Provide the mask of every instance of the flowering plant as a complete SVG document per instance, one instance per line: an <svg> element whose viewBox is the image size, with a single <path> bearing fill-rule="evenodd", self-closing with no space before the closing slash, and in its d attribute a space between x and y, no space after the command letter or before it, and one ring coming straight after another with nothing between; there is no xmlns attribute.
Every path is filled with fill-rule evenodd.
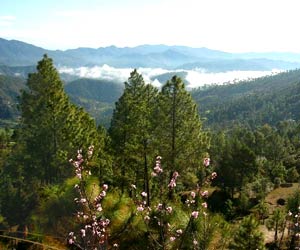
<svg viewBox="0 0 300 250"><path fill-rule="evenodd" d="M78 150L76 160L71 159L70 161L74 167L76 176L80 182L73 187L77 190L78 196L74 200L78 206L78 210L76 217L81 227L78 234L70 232L68 236L68 244L83 250L100 250L108 249L108 227L110 223L110 220L104 217L103 213L102 202L106 195L108 188L108 184L103 184L100 190L94 183L93 190L89 193L87 189L87 180L91 174L91 170L89 168L89 161L93 154L94 146L89 146L86 161L82 154L82 150ZM95 190L98 190L98 194L95 196ZM117 249L117 243L112 246Z"/></svg>
<svg viewBox="0 0 300 250"><path fill-rule="evenodd" d="M191 191L185 201L185 205L189 215L188 221L186 225L175 226L174 219L176 212L176 207L172 204L173 192L176 187L176 183L179 173L175 170L171 175L170 180L166 187L164 179L166 178L161 163L162 158L158 156L154 167L151 176L159 182L159 199L153 207L148 206L146 201L147 193L143 192L140 193L140 199L136 199L137 213L141 215L147 227L148 233L150 236L151 245L156 249L202 249L203 243L199 237L198 223L202 225L203 238L207 236L211 228L208 222L207 204L206 199L208 196L208 192L205 188L205 186L210 184L211 181L217 177L217 173L213 172L205 178L204 185L202 186L198 185L196 190ZM210 163L210 158L205 158L203 164L206 169Z"/></svg>

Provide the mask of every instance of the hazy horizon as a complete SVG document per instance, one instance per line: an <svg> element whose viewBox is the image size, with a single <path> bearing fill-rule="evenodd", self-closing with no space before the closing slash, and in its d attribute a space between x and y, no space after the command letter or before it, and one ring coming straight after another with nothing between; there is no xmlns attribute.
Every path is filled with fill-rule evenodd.
<svg viewBox="0 0 300 250"><path fill-rule="evenodd" d="M227 0L229 1L215 0L208 1L202 0L122 0L105 1L101 0L46 0L42 1L28 0L11 0L1 3L0 16L0 37L23 41L46 49L57 50L75 49L81 47L95 48L111 46L124 47L133 47L146 44L153 45L160 44L186 46L196 48L205 47L211 49L234 53L261 52L300 52L300 36L297 31L298 19L298 8L299 4L297 0L287 0L283 2L279 0L251 1Z"/></svg>

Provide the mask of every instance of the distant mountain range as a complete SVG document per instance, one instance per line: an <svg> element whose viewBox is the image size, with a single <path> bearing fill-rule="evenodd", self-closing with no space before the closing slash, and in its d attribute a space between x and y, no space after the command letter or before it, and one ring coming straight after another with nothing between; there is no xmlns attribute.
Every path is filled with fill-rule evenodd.
<svg viewBox="0 0 300 250"><path fill-rule="evenodd" d="M300 66L300 54L292 53L281 53L277 52L271 53L231 53L203 48L194 48L182 46L150 45L143 45L135 47L129 47L119 48L114 46L95 48L83 48L71 49L63 51L59 50L49 50L19 41L15 40L8 40L0 38L0 65L2 65L0 71L3 75L3 65L8 66L7 71L12 70L27 71L20 68L26 66L26 67L34 65L41 59L43 54L48 54L49 57L53 58L54 62L57 67L83 67L81 66L89 67L106 64L113 67L120 68L161 68L171 70L186 69L184 70L202 69L208 72L223 72L235 70L254 70L263 71L275 69L285 70L299 68Z"/></svg>
<svg viewBox="0 0 300 250"><path fill-rule="evenodd" d="M269 71L273 69L287 70L300 68L300 54L292 53L254 53L236 54L202 48L193 48L181 46L151 45L144 45L131 48L118 48L114 46L96 49L88 48L81 48L63 51L57 50L48 50L16 40L9 41L0 38L0 126L10 126L12 122L16 122L19 112L17 108L20 90L26 88L25 82L28 74L35 71L37 62L46 54L53 59L57 69L66 69L60 72L65 84L65 89L73 102L87 110L96 120L98 124L109 126L114 104L122 93L124 86L121 82L128 77L131 68L144 68L143 75L151 68L160 68L154 70L155 74L147 74L147 81L158 81L163 84L175 74L181 77L188 86L190 84L188 75L197 72L209 72L213 76L220 72L235 71ZM276 75L220 86L213 85L199 88L192 91L193 98L199 103L201 116L207 118L207 124L214 126L223 126L244 122L251 126L267 123L274 124L281 120L288 119L300 120L299 106L300 88L299 89L300 70L293 70ZM94 79L87 79L89 75L74 74L74 72L87 71L99 71L99 66L102 71L101 76ZM239 72L233 72L236 77Z"/></svg>

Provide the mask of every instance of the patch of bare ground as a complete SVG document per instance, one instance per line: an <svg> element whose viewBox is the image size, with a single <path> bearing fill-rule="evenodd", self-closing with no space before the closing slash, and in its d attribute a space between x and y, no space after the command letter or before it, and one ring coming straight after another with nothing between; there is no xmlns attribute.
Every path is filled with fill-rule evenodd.
<svg viewBox="0 0 300 250"><path fill-rule="evenodd" d="M271 216L276 208L285 209L285 206L288 199L291 195L298 190L300 190L300 186L299 183L294 183L289 187L280 187L273 190L266 196L265 201L268 205L269 211L269 215ZM264 234L265 242L265 243L269 243L273 241L274 239L274 231L272 230L269 231L265 225L260 225L259 230ZM283 205L278 204L278 200L284 201ZM287 229L284 234L286 237L287 233ZM282 233L280 232L280 237Z"/></svg>
<svg viewBox="0 0 300 250"><path fill-rule="evenodd" d="M272 213L274 209L280 207L284 208L284 205L280 205L278 204L278 200L281 199L287 202L287 200L296 190L300 190L300 186L299 183L294 183L289 187L280 187L273 190L266 196L265 201L269 206L270 210L270 213Z"/></svg>

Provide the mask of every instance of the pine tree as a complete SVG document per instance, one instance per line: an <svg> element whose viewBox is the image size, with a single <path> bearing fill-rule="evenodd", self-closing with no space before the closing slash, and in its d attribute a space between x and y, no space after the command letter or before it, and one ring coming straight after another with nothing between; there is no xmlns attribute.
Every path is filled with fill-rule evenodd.
<svg viewBox="0 0 300 250"><path fill-rule="evenodd" d="M241 138L240 132L241 132L240 128L235 128L231 133L227 134L225 140L226 140L225 145L222 150L220 150L218 162L217 167L218 165L217 172L219 173L218 177L216 181L219 186L227 192L232 198L236 191L240 192L245 185L255 180L259 174L259 170L257 162L255 153L251 150L245 142L246 138Z"/></svg>
<svg viewBox="0 0 300 250"><path fill-rule="evenodd" d="M258 229L259 224L253 216L248 216L243 219L234 236L233 240L230 245L228 249L237 250L261 250L265 249L263 235Z"/></svg>
<svg viewBox="0 0 300 250"><path fill-rule="evenodd" d="M107 139L105 131L101 129L97 129L95 122L82 108L78 108L71 104L63 88L63 83L60 79L59 75L53 64L52 60L45 55L42 60L38 62L36 73L29 74L27 84L28 88L22 92L20 99L21 121L17 134L16 145L13 149L12 155L5 167L2 176L6 181L5 185L1 185L1 189L8 194L3 198L7 204L4 214L8 219L9 222L17 224L25 220L38 203L40 192L32 192L32 190L41 190L46 185L57 183L61 183L67 178L72 176L72 170L66 163L76 150L94 145L95 150L92 164L97 166L95 175L101 171L107 179L109 176L109 169L110 159L104 151Z"/></svg>
<svg viewBox="0 0 300 250"><path fill-rule="evenodd" d="M38 64L36 73L29 74L27 82L28 91L23 91L20 101L21 115L22 140L24 144L28 160L25 173L26 175L38 178L42 183L52 183L58 176L58 171L57 167L59 164L57 160L59 152L66 145L62 145L63 139L64 124L67 119L70 107L68 99L63 90L63 84L60 79L58 73L54 67L51 59L44 55L44 57Z"/></svg>
<svg viewBox="0 0 300 250"><path fill-rule="evenodd" d="M98 135L95 122L87 113L71 104L68 97L64 91L63 84L56 69L53 64L52 59L44 55L43 59L38 62L36 73L29 74L27 84L28 90L23 91L20 99L21 119L20 140L18 142L24 145L22 154L26 156L24 160L25 169L24 173L26 180L35 179L44 184L58 182L71 175L71 170L65 167L65 162L75 150L83 147L87 147L91 144L97 144L97 148L103 150L103 141L101 142L102 135Z"/></svg>
<svg viewBox="0 0 300 250"><path fill-rule="evenodd" d="M149 194L149 182L148 178L149 170L149 161L155 158L152 148L152 123L153 107L154 107L157 94L157 89L151 85L145 83L142 76L135 69L130 75L128 82L125 82L125 87L123 95L119 99L116 105L111 122L110 133L112 140L112 147L113 147L116 159L115 164L115 170L120 180L122 191L131 184L136 184Z"/></svg>
<svg viewBox="0 0 300 250"><path fill-rule="evenodd" d="M190 94L185 89L184 84L180 78L175 76L163 86L159 96L155 120L155 126L156 144L161 156L162 156L167 170L171 174L175 171L182 173L189 171L195 172L202 164L202 159L204 158L204 154L209 147L209 138L202 128L202 123L198 114L197 107ZM188 178L185 182L189 182Z"/></svg>

